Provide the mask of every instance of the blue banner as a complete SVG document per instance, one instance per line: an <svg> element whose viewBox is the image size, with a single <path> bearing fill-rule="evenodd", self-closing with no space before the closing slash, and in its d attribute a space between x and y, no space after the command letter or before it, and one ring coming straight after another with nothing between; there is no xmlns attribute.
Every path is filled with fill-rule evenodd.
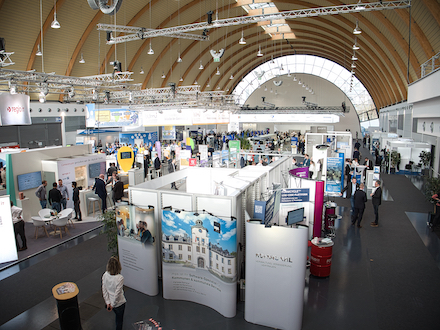
<svg viewBox="0 0 440 330"><path fill-rule="evenodd" d="M127 145L131 145L134 146L135 142L135 140L137 140L141 139L143 144L147 146L154 146L155 142L158 141L158 133L156 132L147 132L143 133L120 133L119 135L119 139L120 143L123 143Z"/></svg>
<svg viewBox="0 0 440 330"><path fill-rule="evenodd" d="M281 191L281 198L280 203L284 203L305 202L309 202L309 189L307 188L303 188L299 189L285 189Z"/></svg>
<svg viewBox="0 0 440 330"><path fill-rule="evenodd" d="M116 108L104 109L96 109L94 104L87 104L86 107L87 111L86 120L86 127L96 127L100 128L132 126L140 126L138 114L136 111L124 108L114 109Z"/></svg>
<svg viewBox="0 0 440 330"><path fill-rule="evenodd" d="M343 178L344 166L344 154L340 152L339 157L331 157L327 158L327 165L326 180L325 191L332 193L340 193L342 189Z"/></svg>

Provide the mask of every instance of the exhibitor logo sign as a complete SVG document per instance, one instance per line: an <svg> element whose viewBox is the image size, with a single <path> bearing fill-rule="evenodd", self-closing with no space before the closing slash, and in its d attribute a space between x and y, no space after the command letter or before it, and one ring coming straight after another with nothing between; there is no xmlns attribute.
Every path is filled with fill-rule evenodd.
<svg viewBox="0 0 440 330"><path fill-rule="evenodd" d="M13 125L31 125L30 110L30 96L22 94L18 94L0 93L0 116L1 120L0 123L2 126Z"/></svg>
<svg viewBox="0 0 440 330"><path fill-rule="evenodd" d="M8 108L7 106L7 111L10 112L12 112L17 113L24 112L24 107L22 106L9 106Z"/></svg>

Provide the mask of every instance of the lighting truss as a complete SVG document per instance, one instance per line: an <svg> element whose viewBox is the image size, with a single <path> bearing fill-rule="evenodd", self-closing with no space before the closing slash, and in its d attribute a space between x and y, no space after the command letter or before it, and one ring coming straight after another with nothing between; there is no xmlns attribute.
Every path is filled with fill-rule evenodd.
<svg viewBox="0 0 440 330"><path fill-rule="evenodd" d="M0 67L4 67L15 64L10 58L10 56L14 54L14 52L6 52L3 50L1 50L0 53Z"/></svg>
<svg viewBox="0 0 440 330"><path fill-rule="evenodd" d="M131 33L131 34L115 37L111 37L107 44L123 43L129 41L155 37L164 36L170 36L174 34L184 34L188 32L230 26L252 24L257 22L272 21L283 19L291 19L331 15L344 14L356 12L363 12L406 8L411 6L411 0L406 0L402 1L386 1L380 2L348 4L344 5L304 9L267 14L262 13L258 15L236 17L218 20L214 20L210 25L206 22L195 23L181 26L158 29L148 29L120 26L120 32ZM107 30L112 30L114 26L108 25L104 29L102 24L98 24L98 29Z"/></svg>
<svg viewBox="0 0 440 330"><path fill-rule="evenodd" d="M116 25L98 23L97 26L97 30L125 33L126 41L137 40L141 39L142 40L147 38L146 33L156 30L152 29L149 29L137 27ZM209 36L203 34L201 35L192 34L181 32L175 32L173 33L169 33L163 36L168 37L201 41L205 41L209 40ZM121 37L111 37L107 42L107 44L115 44L114 40Z"/></svg>
<svg viewBox="0 0 440 330"><path fill-rule="evenodd" d="M345 116L344 114L350 111L347 105L345 112L342 106L318 106L314 107L306 106L297 106L295 107L279 107L268 109L264 107L242 107L234 113L239 114L295 114L299 113L310 114L335 114L341 116Z"/></svg>

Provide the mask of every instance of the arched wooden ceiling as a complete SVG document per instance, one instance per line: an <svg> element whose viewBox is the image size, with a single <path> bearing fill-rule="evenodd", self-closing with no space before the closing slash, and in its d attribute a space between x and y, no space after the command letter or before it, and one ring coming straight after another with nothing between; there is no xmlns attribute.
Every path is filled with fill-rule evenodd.
<svg viewBox="0 0 440 330"><path fill-rule="evenodd" d="M44 71L63 75L86 76L112 72L109 62L116 58L122 63L124 69L134 72L132 78L144 88L167 86L170 81L189 86L196 80L203 90L226 89L232 90L244 75L264 61L274 57L291 54L304 54L321 56L350 69L352 50L354 39L352 32L357 20L363 33L356 38L361 48L357 53L356 76L366 87L378 109L407 99L408 84L420 78L420 65L440 51L440 2L436 0L425 0L413 1L411 9L401 9L303 18L287 21L297 38L288 40L273 40L258 24L214 28L209 31L210 40L202 42L197 41L159 37L110 46L105 43L105 32L96 30L96 23L127 25L149 28L162 28L206 21L206 13L210 10L217 12L219 19L245 15L246 11L233 0L150 0L123 0L120 11L114 16L105 15L90 8L86 0L56 0L57 18L62 28L57 30L50 28L54 12L54 0L43 0L42 21L40 22L40 1L30 1L0 0L0 36L6 39L6 51L16 52L11 59L16 63L7 69L42 71L44 59ZM338 5L345 4L337 0L317 0L311 1L289 0L272 0L280 11ZM218 50L225 47L225 53L220 62L215 63L209 53L210 49ZM44 58L34 56L40 41L40 23L42 23ZM246 46L238 44L242 31L247 42ZM147 55L150 40L155 51L155 55ZM264 54L263 58L255 57L260 46ZM78 63L81 53L86 61L85 65ZM183 60L180 64L176 62L179 52ZM204 65L204 70L199 70L200 62ZM221 72L220 76L215 74L218 67ZM142 66L145 75L139 74ZM264 0L248 0L256 3ZM164 72L166 79L160 78ZM228 79L232 73L234 79ZM185 81L179 82L181 76ZM346 3L359 2L355 0Z"/></svg>

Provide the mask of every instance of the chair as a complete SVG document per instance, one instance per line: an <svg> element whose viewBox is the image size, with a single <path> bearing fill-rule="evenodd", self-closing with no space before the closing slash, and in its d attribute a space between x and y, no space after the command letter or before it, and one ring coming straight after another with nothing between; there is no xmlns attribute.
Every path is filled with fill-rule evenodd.
<svg viewBox="0 0 440 330"><path fill-rule="evenodd" d="M60 238L62 238L62 230L60 229L64 228L65 233L68 234L69 234L67 226L68 220L68 218L66 217L61 217L61 218L53 220L52 223L55 229L55 234L58 227L60 230Z"/></svg>
<svg viewBox="0 0 440 330"><path fill-rule="evenodd" d="M35 227L35 237L37 240L38 236L38 229L41 227L46 234L48 238L49 236L49 235L46 229L45 222L41 220L37 220L37 217L31 217L34 225Z"/></svg>
<svg viewBox="0 0 440 330"><path fill-rule="evenodd" d="M58 214L60 218L61 217L67 217L68 221L72 226L74 228L75 228L74 225L72 218L73 209L71 208L67 208L63 210Z"/></svg>
<svg viewBox="0 0 440 330"><path fill-rule="evenodd" d="M41 209L39 212L39 214L40 218L45 219L43 218L47 218L48 215L49 217L52 210L47 208L44 209Z"/></svg>
<svg viewBox="0 0 440 330"><path fill-rule="evenodd" d="M100 198L96 197L88 197L88 208L87 212L89 215L90 203L94 204L93 205L93 217L95 217L95 203L98 202L98 210L99 208L99 204Z"/></svg>

